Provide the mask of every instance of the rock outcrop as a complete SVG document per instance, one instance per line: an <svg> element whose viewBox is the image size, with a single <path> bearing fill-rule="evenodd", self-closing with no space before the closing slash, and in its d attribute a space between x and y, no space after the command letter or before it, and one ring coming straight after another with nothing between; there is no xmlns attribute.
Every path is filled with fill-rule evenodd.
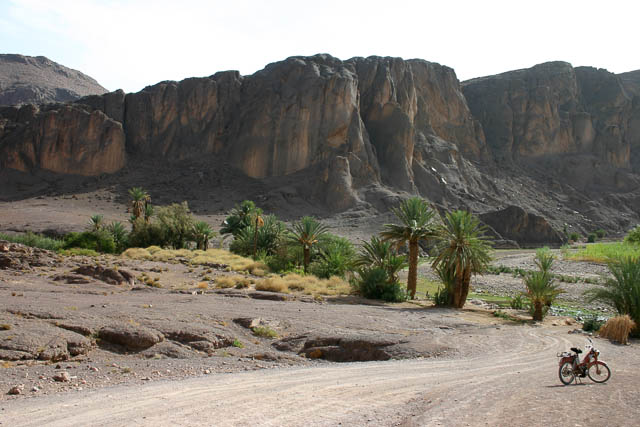
<svg viewBox="0 0 640 427"><path fill-rule="evenodd" d="M527 212L519 206L510 206L501 210L485 213L480 215L480 219L494 230L501 236L506 239L518 242L522 246L540 246L546 244L558 246L562 245L566 241L543 217Z"/></svg>
<svg viewBox="0 0 640 427"><path fill-rule="evenodd" d="M18 105L31 103L35 104L72 101L83 96L104 94L108 91L101 86L92 78L78 71L60 65L42 56L32 57L14 54L0 54L0 105Z"/></svg>
<svg viewBox="0 0 640 427"><path fill-rule="evenodd" d="M452 68L425 61L375 57L340 60L327 54L308 57L293 57L270 65L247 77L233 71L221 72L208 77L162 82L129 95L121 91L84 97L72 103L0 108L0 168L92 176L119 171L127 164L197 164L198 186L207 182L224 192L233 190L220 185L221 169L268 189L260 194L262 206L283 208L292 203L315 211L336 212L352 209L388 209L402 195L419 194L442 210L465 209L480 213L515 205L544 217L552 228L570 222L583 231L601 228L620 231L638 219L640 172L640 76L634 72L616 75L603 70L556 62L459 83Z"/></svg>

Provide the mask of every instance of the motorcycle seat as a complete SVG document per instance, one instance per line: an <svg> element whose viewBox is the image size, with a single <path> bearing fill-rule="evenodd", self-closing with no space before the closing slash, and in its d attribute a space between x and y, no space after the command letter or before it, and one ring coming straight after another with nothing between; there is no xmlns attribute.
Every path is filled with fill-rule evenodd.
<svg viewBox="0 0 640 427"><path fill-rule="evenodd" d="M578 349L579 348L572 347L571 350L578 354L582 353L582 350Z"/></svg>

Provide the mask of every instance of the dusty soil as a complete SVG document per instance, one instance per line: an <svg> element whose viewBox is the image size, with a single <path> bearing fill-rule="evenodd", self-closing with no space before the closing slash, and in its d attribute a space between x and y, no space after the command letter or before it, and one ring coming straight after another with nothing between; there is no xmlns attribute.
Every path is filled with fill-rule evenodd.
<svg viewBox="0 0 640 427"><path fill-rule="evenodd" d="M201 289L195 286L210 267L192 267L179 263L136 262L118 257L85 258L33 253L25 255L43 262L0 271L0 401L0 425L331 425L636 425L640 412L640 354L637 341L622 347L597 338L596 345L613 370L612 380L602 386L585 379L582 385L562 387L557 376L557 352L584 345L585 335L568 333L580 326L568 318L548 317L542 325L518 324L493 317L492 311L469 304L464 311L437 309L422 303L383 304L352 297L314 299L306 296L260 293L251 289L235 290ZM107 220L126 220L127 216L119 191L93 190L0 202L0 231L49 230L60 232L83 229L90 214L102 212ZM357 241L376 231L388 218L381 216L363 222L359 212L326 219L338 233ZM475 277L474 288L501 295L513 295L521 289L522 280L505 273ZM495 264L528 269L532 266L533 251L498 251ZM604 272L602 266L586 263L558 262L556 273L594 278ZM78 274L98 267L131 273L135 280L111 284L101 275ZM226 200L218 212L196 210L196 215L218 227L227 206ZM596 284L567 284L567 299L580 300L583 290ZM278 334L277 338L258 337L248 328L252 323L270 328ZM163 288L147 287L135 279L143 273L159 278ZM335 363L330 360L372 360L364 362ZM210 275L229 274L214 268ZM15 386L21 394L6 394ZM421 274L432 274L423 264Z"/></svg>

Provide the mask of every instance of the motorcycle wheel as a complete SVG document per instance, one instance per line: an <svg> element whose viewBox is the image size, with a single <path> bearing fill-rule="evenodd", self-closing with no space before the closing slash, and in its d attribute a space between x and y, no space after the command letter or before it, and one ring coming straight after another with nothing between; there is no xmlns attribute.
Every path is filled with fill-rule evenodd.
<svg viewBox="0 0 640 427"><path fill-rule="evenodd" d="M568 385L572 383L575 379L575 375L573 371L573 364L569 362L566 362L560 366L559 371L559 376L560 380L564 385Z"/></svg>
<svg viewBox="0 0 640 427"><path fill-rule="evenodd" d="M611 374L610 370L608 366L601 362L597 362L589 367L588 374L589 378L593 381L597 383L604 383L610 378Z"/></svg>

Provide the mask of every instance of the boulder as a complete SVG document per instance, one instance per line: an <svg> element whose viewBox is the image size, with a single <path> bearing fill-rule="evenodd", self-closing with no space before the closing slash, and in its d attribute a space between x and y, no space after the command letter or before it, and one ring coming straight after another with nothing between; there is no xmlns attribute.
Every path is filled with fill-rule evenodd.
<svg viewBox="0 0 640 427"><path fill-rule="evenodd" d="M552 245L559 246L563 244L565 240L560 233L555 230L543 217L527 212L519 206L510 206L501 210L480 214L479 218L497 232L501 236L505 239L515 241L521 246L531 246Z"/></svg>
<svg viewBox="0 0 640 427"><path fill-rule="evenodd" d="M140 351L148 348L164 340L163 334L155 330L149 328L127 324L121 324L104 327L98 331L98 337L103 341L120 346L129 351Z"/></svg>
<svg viewBox="0 0 640 427"><path fill-rule="evenodd" d="M83 265L73 270L74 273L85 276L88 276L112 285L121 285L125 284L131 286L133 286L135 282L134 275L126 270L110 268L97 265ZM69 276L61 276L65 278Z"/></svg>
<svg viewBox="0 0 640 427"><path fill-rule="evenodd" d="M9 360L46 360L55 361L66 360L74 356L88 353L92 346L92 341L81 335L44 324L33 322L24 322L20 326L10 331L0 331L0 359Z"/></svg>

